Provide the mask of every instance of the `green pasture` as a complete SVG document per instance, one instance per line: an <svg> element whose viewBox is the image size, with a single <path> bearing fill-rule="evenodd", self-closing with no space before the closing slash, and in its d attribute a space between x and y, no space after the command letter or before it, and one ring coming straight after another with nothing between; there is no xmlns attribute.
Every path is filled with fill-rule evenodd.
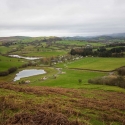
<svg viewBox="0 0 125 125"><path fill-rule="evenodd" d="M39 81L38 78L39 80L39 76L34 77L33 75L31 78L29 78L31 81L32 82L28 85L33 86L41 86L58 87L68 88L85 89L90 89L101 90L110 91L125 92L125 90L121 88L113 86L101 85L89 84L88 81L89 79L94 78L95 78L107 75L107 73L94 72L90 71L74 70L69 69L65 69L64 71L63 69L63 74L58 74L56 78L53 77L53 75L48 75L46 74L42 75L47 77L47 80L41 81L43 80ZM79 79L83 80L81 81L83 82L79 83Z"/></svg>
<svg viewBox="0 0 125 125"><path fill-rule="evenodd" d="M83 41L79 41L65 40L61 40L63 41L59 41L55 42L63 45L70 45L83 46L89 45L96 46L101 46L106 44L99 42L94 42L96 43L92 42Z"/></svg>
<svg viewBox="0 0 125 125"><path fill-rule="evenodd" d="M9 68L14 67L18 67L25 63L23 59L14 58L2 56L0 54L0 71L4 71L8 69Z"/></svg>
<svg viewBox="0 0 125 125"><path fill-rule="evenodd" d="M88 42L75 41L73 41L65 40L67 41L63 40L61 41L59 41L55 42L63 45L78 45L78 46L87 44Z"/></svg>
<svg viewBox="0 0 125 125"><path fill-rule="evenodd" d="M68 53L68 52L64 47L62 48L56 46L44 47L39 46L27 45L29 46L24 46L24 48L15 52L10 53L13 54L15 54L25 56L30 56L33 57L31 56L48 57L55 56L64 55Z"/></svg>
<svg viewBox="0 0 125 125"><path fill-rule="evenodd" d="M88 81L90 79L107 75L107 73L90 71L81 70L77 70L69 69L67 68L80 68L85 69L102 70L107 71L115 69L124 65L124 58L101 58L88 57L77 60L71 62L63 63L57 65L55 66L62 67L61 71L62 73L60 74L58 70L52 67L28 67L31 68L39 68L43 69L48 73L40 75L39 75L23 78L20 80L29 80L32 82L28 85L35 86L48 86L55 87L74 88L78 88L83 89L81 88L90 89L101 89L111 91L122 91L124 90L118 87L115 87L103 85L97 85L89 84ZM0 56L2 57L0 64L1 65L0 70L2 71L13 66L19 66L25 62L20 61L18 61L22 59L13 58L5 57ZM18 71L14 73L7 76L3 77L0 78L0 81L13 81L14 78L17 72L19 72L19 70L23 70L24 69L19 69ZM47 78L47 80L41 80L45 75ZM81 81L83 82L79 83L79 79L83 80ZM9 66L8 64L7 62L9 62ZM56 78L54 77L56 74ZM18 80L17 83L19 82Z"/></svg>
<svg viewBox="0 0 125 125"><path fill-rule="evenodd" d="M93 43L95 42L89 42L88 44L92 45L93 46L99 46L97 47L101 46L105 46L105 44L101 42Z"/></svg>
<svg viewBox="0 0 125 125"><path fill-rule="evenodd" d="M18 46L19 50L15 52L10 53L12 54L15 54L20 55L32 52L36 52L37 51L36 47L32 45L27 45L29 46L23 46L23 48L20 48L20 46Z"/></svg>
<svg viewBox="0 0 125 125"><path fill-rule="evenodd" d="M42 36L44 37L33 37L25 38L20 41L23 43L30 43L38 40L38 41L46 39L49 39L51 37L46 37Z"/></svg>
<svg viewBox="0 0 125 125"><path fill-rule="evenodd" d="M52 67L29 67L25 69L43 69L47 72L45 74L37 75L29 77L22 78L19 80L15 82L18 83L23 80L26 81L26 80L30 80L31 83L28 85L33 86L41 86L58 87L69 88L86 89L93 89L100 90L113 91L124 92L124 89L118 87L103 85L97 85L89 84L88 81L90 79L104 76L108 74L109 73L97 72L81 70L63 69L61 69L61 72L63 73L58 73L60 72L56 69ZM0 81L10 81L12 82L17 73L26 68L21 68L23 69L20 69L14 73L7 75L9 76L0 77ZM44 77L48 78L46 80L42 80L43 76ZM82 81L80 84L79 79L83 80ZM56 78L54 77L55 75L56 77Z"/></svg>
<svg viewBox="0 0 125 125"><path fill-rule="evenodd" d="M26 56L36 56L47 57L56 56L63 55L67 54L67 52L62 50L63 51L58 50L56 51L42 51L44 52L37 51L39 52L36 51L24 54Z"/></svg>
<svg viewBox="0 0 125 125"><path fill-rule="evenodd" d="M0 46L0 52L1 54L5 54L11 50L12 50L12 48L3 46Z"/></svg>
<svg viewBox="0 0 125 125"><path fill-rule="evenodd" d="M47 80L39 82L36 82L30 85L37 86L46 86L57 87L72 88L80 88L86 85L88 85L88 79L96 77L103 76L106 74L104 73L92 72L77 70L73 70L65 69L64 71L63 69L63 74L58 74L56 79L52 77L52 76L47 79ZM80 82L77 80L81 79L82 81L82 83L78 83Z"/></svg>
<svg viewBox="0 0 125 125"><path fill-rule="evenodd" d="M61 67L76 68L86 69L95 70L99 70L108 71L116 69L120 67L125 66L125 58L109 58L93 57L83 57L82 59L69 62L68 62L64 64L63 63L61 64L57 64L57 67Z"/></svg>

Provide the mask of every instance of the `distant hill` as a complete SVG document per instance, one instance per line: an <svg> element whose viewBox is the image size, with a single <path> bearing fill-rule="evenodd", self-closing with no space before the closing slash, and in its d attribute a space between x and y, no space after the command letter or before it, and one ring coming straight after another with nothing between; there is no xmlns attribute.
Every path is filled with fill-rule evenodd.
<svg viewBox="0 0 125 125"><path fill-rule="evenodd" d="M121 37L125 38L125 33L118 33L116 34L112 34L109 36L116 37Z"/></svg>
<svg viewBox="0 0 125 125"><path fill-rule="evenodd" d="M67 37L62 37L62 39L69 40L84 40L97 41L102 41L115 40L120 39L121 40L125 40L125 33L118 33L114 34L110 34L97 36L91 36L85 37L81 36Z"/></svg>
<svg viewBox="0 0 125 125"><path fill-rule="evenodd" d="M33 42L35 43L38 42L36 43L41 42L50 42L55 41L59 41L62 39L60 37L52 36L46 37L40 36L42 37L35 37L21 36L14 36L10 37L0 37L0 42L3 42L4 44L9 42L10 43L14 42L15 45L15 42Z"/></svg>
<svg viewBox="0 0 125 125"><path fill-rule="evenodd" d="M23 36L13 36L11 37L0 37L0 41L5 42L14 41L26 39L30 38L31 37Z"/></svg>
<svg viewBox="0 0 125 125"><path fill-rule="evenodd" d="M23 39L28 38L32 38L28 36L13 36L16 38Z"/></svg>
<svg viewBox="0 0 125 125"><path fill-rule="evenodd" d="M125 33L115 33L113 34L109 34L97 36L86 36L88 37L81 36L67 37L58 37L54 36L46 37L35 37L23 36L19 36L5 37L0 37L0 41L5 42L3 41L7 42L12 41L17 41L27 39L37 40L46 39L51 39L60 38L64 40L81 40L96 41L109 41L114 40L112 41L121 40L125 40Z"/></svg>

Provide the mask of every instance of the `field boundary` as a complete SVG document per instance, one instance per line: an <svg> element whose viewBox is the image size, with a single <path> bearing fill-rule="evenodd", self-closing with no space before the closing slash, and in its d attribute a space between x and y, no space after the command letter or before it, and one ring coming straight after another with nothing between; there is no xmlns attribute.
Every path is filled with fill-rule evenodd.
<svg viewBox="0 0 125 125"><path fill-rule="evenodd" d="M77 68L69 68L67 69L78 70L84 70L97 72L112 72L116 71L116 69L114 70L107 71L101 70L97 70L89 69Z"/></svg>
<svg viewBox="0 0 125 125"><path fill-rule="evenodd" d="M67 69L80 70L85 70L89 71L102 72L112 72L116 71L121 68L125 68L125 66L123 66L118 68L117 68L113 70L106 71L104 70L98 70L90 69L78 68L69 68Z"/></svg>

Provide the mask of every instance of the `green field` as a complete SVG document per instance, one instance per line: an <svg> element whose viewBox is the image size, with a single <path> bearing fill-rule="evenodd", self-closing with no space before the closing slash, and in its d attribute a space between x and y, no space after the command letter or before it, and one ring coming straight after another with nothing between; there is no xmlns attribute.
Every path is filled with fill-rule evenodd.
<svg viewBox="0 0 125 125"><path fill-rule="evenodd" d="M35 83L29 85L37 86L37 85L41 86L45 86L58 87L73 88L80 88L84 86L88 85L88 79L91 78L92 78L105 75L104 73L90 72L85 71L73 70L67 70L69 69L63 71L64 74L58 74L56 79L55 80L52 76L47 79L47 80L39 82L35 82ZM82 79L82 83L77 82L79 81L77 80Z"/></svg>
<svg viewBox="0 0 125 125"><path fill-rule="evenodd" d="M36 68L39 69L44 69L47 73L42 75L38 75L24 78L22 78L18 81L15 82L18 83L23 80L26 81L26 80L30 80L31 83L28 85L33 86L42 86L57 87L70 88L83 89L87 89L106 90L110 91L125 92L124 89L118 87L103 85L97 85L89 84L88 81L90 79L99 77L107 75L109 73L104 73L88 71L65 69L62 70L62 74L58 74L58 71L56 69L44 67L29 67L28 69ZM14 77L15 77L15 73L14 73L7 76L2 77L1 76L0 81L5 81L10 82L8 81L13 81ZM47 77L47 80L40 80L44 77ZM79 79L83 80L81 81L83 82L79 83ZM55 79L53 75L56 75L56 77ZM17 73L20 71L15 72ZM22 70L24 69L19 69Z"/></svg>
<svg viewBox="0 0 125 125"><path fill-rule="evenodd" d="M21 50L19 46L18 48L19 48L17 51L10 53L13 54L14 54L26 56L32 56L30 57L34 56L47 57L55 56L64 55L66 55L69 51L70 50L66 50L64 46L61 46L57 47L59 46L54 46L46 47L45 43L41 44L43 45L37 46L30 45L26 46L24 44L22 49ZM45 47L42 47L43 46Z"/></svg>
<svg viewBox="0 0 125 125"><path fill-rule="evenodd" d="M43 81L37 81L37 79L35 83L31 81L31 86L43 86L56 87L71 88L84 89L82 88L86 89L90 89L105 90L112 91L125 92L124 89L118 87L99 85L93 85L88 83L88 79L93 78L95 78L107 75L107 73L93 72L89 71L73 70L66 69L62 72L64 72L64 74L59 74L55 80L51 75L47 80ZM79 79L83 80L81 81L83 82L79 83ZM34 78L36 77L32 77L33 78L32 80L36 79ZM47 76L46 74L45 76Z"/></svg>
<svg viewBox="0 0 125 125"><path fill-rule="evenodd" d="M63 45L78 45L79 46L88 44L88 42L84 41L85 42L77 41L66 41L62 40L64 41L59 41L55 42Z"/></svg>
<svg viewBox="0 0 125 125"><path fill-rule="evenodd" d="M67 66L69 68L79 68L84 69L99 70L108 71L116 69L120 67L125 66L125 58L104 58L98 57L100 58L96 57L83 57L82 59L70 62L68 62L64 64L58 64L57 67L60 66L58 67L63 67Z"/></svg>
<svg viewBox="0 0 125 125"><path fill-rule="evenodd" d="M67 54L67 52L65 51L44 51L42 52L33 52L26 54L23 55L28 56L36 56L47 57L58 56Z"/></svg>
<svg viewBox="0 0 125 125"><path fill-rule="evenodd" d="M77 41L69 40L71 41L65 40L61 40L63 41L59 41L55 42L63 45L70 45L83 46L90 45L95 46L99 46L106 45L100 42L95 43L91 42L83 41Z"/></svg>
<svg viewBox="0 0 125 125"><path fill-rule="evenodd" d="M0 46L0 53L3 54L4 54L10 51L11 50L13 49L8 47L2 46Z"/></svg>
<svg viewBox="0 0 125 125"><path fill-rule="evenodd" d="M25 63L23 59L14 58L2 56L0 56L0 71L4 71L8 69L9 68L14 67L18 67Z"/></svg>

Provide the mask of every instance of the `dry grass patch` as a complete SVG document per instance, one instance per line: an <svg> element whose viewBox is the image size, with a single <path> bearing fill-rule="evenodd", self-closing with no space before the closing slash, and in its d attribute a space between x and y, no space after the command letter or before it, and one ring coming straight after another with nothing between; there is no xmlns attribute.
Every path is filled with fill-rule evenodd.
<svg viewBox="0 0 125 125"><path fill-rule="evenodd" d="M36 95L36 98L23 99L16 95L2 95L0 98L0 109L1 113L0 117L1 121L1 124L10 125L21 125L25 124L30 125L38 125L42 124L53 125L89 125L93 124L93 121L96 120L101 122L105 124L117 123L121 124L125 124L125 95L124 93L116 92L111 92L98 90L72 89L59 88L45 87L31 87L23 85L20 85L22 86L6 83L0 83L0 88L4 88L5 90L14 91L18 93L26 94L30 96L31 95L35 95L34 98ZM43 101L39 101L38 102L37 97L41 98L45 98L45 100Z"/></svg>

